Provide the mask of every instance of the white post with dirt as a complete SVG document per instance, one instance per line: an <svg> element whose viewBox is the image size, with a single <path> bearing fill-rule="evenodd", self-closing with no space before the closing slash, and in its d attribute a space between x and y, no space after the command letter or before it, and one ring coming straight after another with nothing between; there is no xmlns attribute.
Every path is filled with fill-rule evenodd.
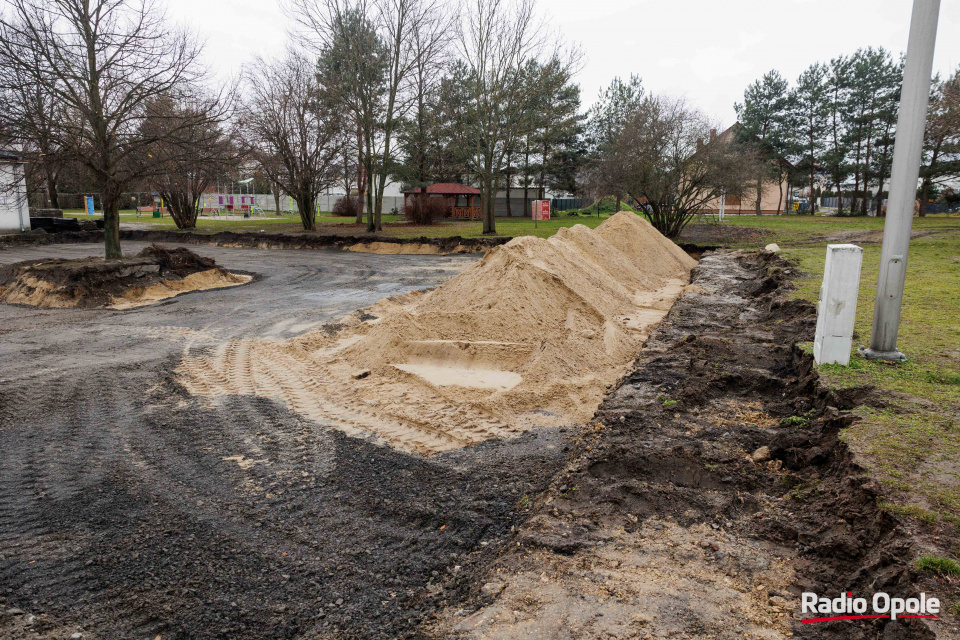
<svg viewBox="0 0 960 640"><path fill-rule="evenodd" d="M828 245L824 273L824 278L820 293L814 347L814 359L819 364L840 364L847 367L850 358L858 298L863 252L861 247L849 244Z"/></svg>

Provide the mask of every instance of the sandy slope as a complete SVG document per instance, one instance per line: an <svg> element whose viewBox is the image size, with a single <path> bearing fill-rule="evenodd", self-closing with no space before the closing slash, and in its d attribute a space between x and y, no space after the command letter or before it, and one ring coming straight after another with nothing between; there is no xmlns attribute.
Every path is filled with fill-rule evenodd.
<svg viewBox="0 0 960 640"><path fill-rule="evenodd" d="M695 261L636 214L621 212L593 231L581 225L562 230L549 240L523 236L490 251L481 261L431 292L410 294L379 303L344 320L345 327L334 336L320 330L285 341L257 340L234 341L221 346L214 355L186 356L179 370L184 385L195 394L213 397L233 394L266 396L281 399L293 410L356 435L371 434L403 450L432 453L517 434L534 427L581 423L590 418L609 386L619 379L648 336L686 286Z"/></svg>

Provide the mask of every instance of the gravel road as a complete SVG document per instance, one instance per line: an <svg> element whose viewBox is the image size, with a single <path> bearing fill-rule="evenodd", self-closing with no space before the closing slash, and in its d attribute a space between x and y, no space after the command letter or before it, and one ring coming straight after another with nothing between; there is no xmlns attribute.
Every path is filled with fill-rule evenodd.
<svg viewBox="0 0 960 640"><path fill-rule="evenodd" d="M522 515L525 496L537 495L562 461L563 430L535 432L516 439L430 457L409 455L346 436L263 398L233 396L206 402L188 395L171 374L185 351L213 349L232 338L289 338L388 296L436 285L466 267L479 256L389 256L326 251L265 251L192 246L228 269L257 274L256 280L242 287L183 295L158 305L127 311L50 310L0 305L0 628L1 637L164 638L393 638L413 635L427 612L456 600L442 585L496 550ZM97 255L100 246L76 244L2 250L0 264L38 258ZM123 249L132 255L146 245L128 242Z"/></svg>

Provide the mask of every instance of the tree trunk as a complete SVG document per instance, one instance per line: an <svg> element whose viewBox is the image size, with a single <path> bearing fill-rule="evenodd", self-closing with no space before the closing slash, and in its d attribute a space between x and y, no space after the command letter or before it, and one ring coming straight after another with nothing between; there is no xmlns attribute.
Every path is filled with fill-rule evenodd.
<svg viewBox="0 0 960 640"><path fill-rule="evenodd" d="M508 217L512 217L511 192L512 178L511 171L512 155L508 155L507 157L506 180L506 212Z"/></svg>
<svg viewBox="0 0 960 640"><path fill-rule="evenodd" d="M875 211L876 217L882 217L881 213L882 211L882 202L883 198L882 196L884 180L884 177L881 171L878 180L878 188L875 200Z"/></svg>
<svg viewBox="0 0 960 640"><path fill-rule="evenodd" d="M940 149L939 141L933 150L931 161L925 176L923 178L920 202L920 207L918 213L919 217L926 217L926 204L929 198L929 194L932 183L932 177L939 159Z"/></svg>
<svg viewBox="0 0 960 640"><path fill-rule="evenodd" d="M529 201L529 146L528 144L525 150L524 171L524 210L523 217L531 213Z"/></svg>
<svg viewBox="0 0 960 640"><path fill-rule="evenodd" d="M365 170L366 176L364 180L365 184L367 216L367 227L366 231L369 233L375 232L376 228L374 213L374 194L371 183L373 178L374 173L372 169L371 161L369 159ZM367 155L368 159L372 157L371 149L368 147Z"/></svg>
<svg viewBox="0 0 960 640"><path fill-rule="evenodd" d="M866 216L868 212L868 207L869 195L868 191L869 187L870 167L870 160L872 148L872 124L868 129L864 166L863 183L863 190L862 215Z"/></svg>
<svg viewBox="0 0 960 640"><path fill-rule="evenodd" d="M493 190L495 182L491 177L484 177L482 184L483 192L481 198L481 204L483 208L482 215L483 222L482 231L483 235L491 235L496 234L495 218L493 205L495 194Z"/></svg>
<svg viewBox="0 0 960 640"><path fill-rule="evenodd" d="M932 179L928 176L923 179L922 184L920 198L918 217L926 217L926 205L929 199L929 194L932 183Z"/></svg>
<svg viewBox="0 0 960 640"><path fill-rule="evenodd" d="M118 186L108 182L103 189L101 193L104 221L105 255L106 260L117 260L123 257L120 244L119 231L119 201L120 195Z"/></svg>
<svg viewBox="0 0 960 640"><path fill-rule="evenodd" d="M854 188L850 210L851 216L856 216L858 207L860 191L860 187L861 169L860 165L861 151L861 144L858 140L858 144L855 159L854 168Z"/></svg>
<svg viewBox="0 0 960 640"><path fill-rule="evenodd" d="M275 212L279 217L280 213L280 189L276 182L273 186L274 197L275 203Z"/></svg>
<svg viewBox="0 0 960 640"><path fill-rule="evenodd" d="M316 227L315 220L316 217L314 196L310 193L306 192L301 192L295 199L297 203L301 220L304 230L309 231L314 231Z"/></svg>
<svg viewBox="0 0 960 640"><path fill-rule="evenodd" d="M48 196L51 208L56 209L60 209L59 202L59 198L56 175L52 170L48 169L46 171L46 183Z"/></svg>
<svg viewBox="0 0 960 640"><path fill-rule="evenodd" d="M781 173L781 178L778 182L779 194L777 208L777 215L781 215L783 213L784 195L783 182L782 175Z"/></svg>
<svg viewBox="0 0 960 640"><path fill-rule="evenodd" d="M359 203L356 220L356 224L363 224L364 207L366 198L366 181L367 177L362 142L362 131L358 127L357 136L358 162L357 167L357 186Z"/></svg>
<svg viewBox="0 0 960 640"><path fill-rule="evenodd" d="M777 207L777 215L781 215L783 213L782 206L784 202L784 188L783 190L784 178L782 168L780 168L778 179L778 185L779 193Z"/></svg>
<svg viewBox="0 0 960 640"><path fill-rule="evenodd" d="M539 196L541 200L546 199L545 192L545 167L548 155L548 146L545 139L541 161L541 168L539 176ZM544 135L546 139L546 131Z"/></svg>
<svg viewBox="0 0 960 640"><path fill-rule="evenodd" d="M814 189L815 191L815 144L813 132L813 128L811 126L810 133L810 181L809 206L811 215L815 215L816 211Z"/></svg>
<svg viewBox="0 0 960 640"><path fill-rule="evenodd" d="M761 175L757 181L757 191L756 195L755 212L757 216L761 215L762 194L762 190L763 180Z"/></svg>

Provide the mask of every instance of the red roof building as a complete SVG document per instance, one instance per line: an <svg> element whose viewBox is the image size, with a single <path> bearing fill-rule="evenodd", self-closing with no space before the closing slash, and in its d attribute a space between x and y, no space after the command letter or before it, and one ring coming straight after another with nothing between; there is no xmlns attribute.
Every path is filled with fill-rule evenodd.
<svg viewBox="0 0 960 640"><path fill-rule="evenodd" d="M426 187L425 192L423 188L419 188L403 191L405 207L408 197L412 196L441 197L446 199L450 208L450 217L465 219L482 219L480 206L474 206L476 198L482 194L481 190L470 186L456 183L436 183ZM459 206L462 197L466 206Z"/></svg>

